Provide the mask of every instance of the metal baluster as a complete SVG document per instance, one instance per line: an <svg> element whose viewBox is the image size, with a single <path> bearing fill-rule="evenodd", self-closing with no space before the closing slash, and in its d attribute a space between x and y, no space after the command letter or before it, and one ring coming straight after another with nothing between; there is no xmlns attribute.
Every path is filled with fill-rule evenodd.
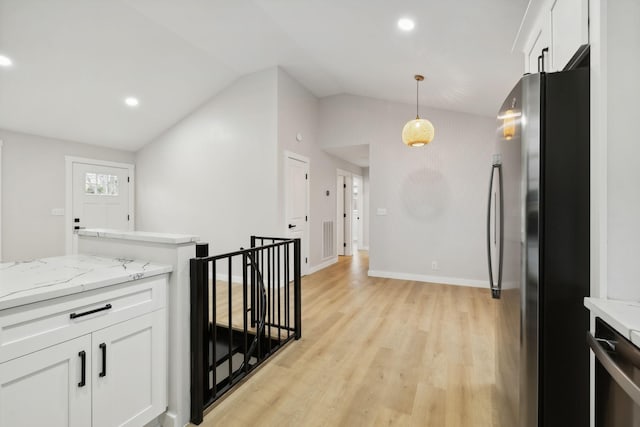
<svg viewBox="0 0 640 427"><path fill-rule="evenodd" d="M233 257L230 256L228 259L228 323L229 321L228 329L229 333L228 354L228 359L229 367L228 371L229 375L229 385L232 385L233 381L232 352L233 337L232 322L232 261Z"/></svg>
<svg viewBox="0 0 640 427"><path fill-rule="evenodd" d="M280 297L281 291L281 270L280 266L281 258L280 254L281 252L281 245L276 247L277 253L277 301L278 309L277 307L278 325L278 344L281 345L281 295Z"/></svg>
<svg viewBox="0 0 640 427"><path fill-rule="evenodd" d="M242 271L243 277L243 323L244 345L244 370L246 374L248 371L248 339L247 316L247 306L248 308L247 293L247 254L243 253L242 257L243 267Z"/></svg>
<svg viewBox="0 0 640 427"><path fill-rule="evenodd" d="M267 248L267 296L268 294L267 301L267 322L268 326L267 328L268 332L267 335L268 353L271 354L271 292L271 248Z"/></svg>
<svg viewBox="0 0 640 427"><path fill-rule="evenodd" d="M294 241L294 305L295 317L294 321L295 325L295 339L301 339L301 240L297 237Z"/></svg>
<svg viewBox="0 0 640 427"><path fill-rule="evenodd" d="M257 295L255 287L257 286L257 280L255 270L252 262L251 265L251 282L250 286L251 312L251 326L253 329L256 325L257 314L256 313L256 295ZM255 247L256 240L256 236L251 236L251 248Z"/></svg>
<svg viewBox="0 0 640 427"><path fill-rule="evenodd" d="M212 316L211 325L212 355L212 363L213 379L212 394L214 398L217 396L217 381L216 372L217 354L216 350L217 334L217 305L216 266L216 260L212 260L212 293L211 306ZM207 316L209 310L207 308ZM206 374L208 379L208 371ZM207 264L207 270L208 268L208 262ZM207 365L209 362L207 359Z"/></svg>
<svg viewBox="0 0 640 427"><path fill-rule="evenodd" d="M287 333L287 340L290 336L290 301L289 297L290 279L290 266L289 249L290 243L285 243L284 249L285 251L285 321Z"/></svg>
<svg viewBox="0 0 640 427"><path fill-rule="evenodd" d="M260 320L262 317L262 294L261 290L258 294L258 310L257 312L259 316L258 321L258 329L256 330L256 334L258 338L257 353L256 357L257 359L257 363L260 363L262 359L262 351L261 347L263 330L260 330L259 325ZM262 250L257 250L254 254L255 259L257 264L259 262L259 258L262 257ZM260 273L261 276L263 269L259 264L256 274Z"/></svg>

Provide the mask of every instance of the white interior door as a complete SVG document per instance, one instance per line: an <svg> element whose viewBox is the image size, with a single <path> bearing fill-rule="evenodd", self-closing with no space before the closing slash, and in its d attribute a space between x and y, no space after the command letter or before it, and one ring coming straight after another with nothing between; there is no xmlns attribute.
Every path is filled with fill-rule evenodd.
<svg viewBox="0 0 640 427"><path fill-rule="evenodd" d="M359 176L353 176L352 201L353 208L352 211L352 230L354 246L361 248L363 247L363 217L364 213L363 208L363 179Z"/></svg>
<svg viewBox="0 0 640 427"><path fill-rule="evenodd" d="M131 176L131 168L110 166L89 163L73 162L72 167L72 214L71 218L72 224L72 253L77 253L77 237L74 233L81 228L100 228L124 230L133 230L132 208L131 203L132 199Z"/></svg>
<svg viewBox="0 0 640 427"><path fill-rule="evenodd" d="M344 198L346 184L345 183L345 176L341 175L337 175L337 182L336 194L337 210L336 233L337 237L336 241L337 247L337 255L345 255L345 250L346 246L345 241L345 223L346 219L345 214L345 196Z"/></svg>
<svg viewBox="0 0 640 427"><path fill-rule="evenodd" d="M301 254L302 274L306 274L308 266L308 195L309 163L302 158L287 156L286 161L286 227L287 238L301 238Z"/></svg>
<svg viewBox="0 0 640 427"><path fill-rule="evenodd" d="M91 425L91 414L90 335L86 335L0 364L0 426L26 427L31 426L64 427L85 427ZM84 383L82 383L82 358L85 360Z"/></svg>
<svg viewBox="0 0 640 427"><path fill-rule="evenodd" d="M337 188L337 235L338 255L342 255L351 256L353 253L352 216L352 177L348 172L338 171Z"/></svg>

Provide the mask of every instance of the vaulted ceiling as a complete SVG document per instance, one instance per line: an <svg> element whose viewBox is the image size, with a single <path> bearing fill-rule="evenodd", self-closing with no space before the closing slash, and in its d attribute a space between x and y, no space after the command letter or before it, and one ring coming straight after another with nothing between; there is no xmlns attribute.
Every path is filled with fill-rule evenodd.
<svg viewBox="0 0 640 427"><path fill-rule="evenodd" d="M426 78L421 87L421 104L439 108L493 116L502 99L520 75L522 67L521 55L511 53L511 46L527 4L526 0L93 0L0 0L0 54L12 58L13 66L0 69L0 128L130 150L140 148L240 76L278 64L318 97L346 93L408 103L416 102L413 75L421 72ZM402 32L395 24L400 17L411 17L417 25L412 32ZM123 99L133 95L141 101L137 109L124 106Z"/></svg>

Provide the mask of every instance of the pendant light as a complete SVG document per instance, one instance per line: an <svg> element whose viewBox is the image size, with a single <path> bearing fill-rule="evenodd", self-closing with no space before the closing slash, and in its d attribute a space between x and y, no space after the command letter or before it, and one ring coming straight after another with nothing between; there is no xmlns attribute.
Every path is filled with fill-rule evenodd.
<svg viewBox="0 0 640 427"><path fill-rule="evenodd" d="M407 146L416 147L424 146L433 140L434 136L434 128L431 122L425 119L420 119L418 112L419 101L418 98L418 92L419 82L424 80L423 75L415 75L414 77L416 81L416 119L408 122L405 125L402 132L402 137L403 141Z"/></svg>

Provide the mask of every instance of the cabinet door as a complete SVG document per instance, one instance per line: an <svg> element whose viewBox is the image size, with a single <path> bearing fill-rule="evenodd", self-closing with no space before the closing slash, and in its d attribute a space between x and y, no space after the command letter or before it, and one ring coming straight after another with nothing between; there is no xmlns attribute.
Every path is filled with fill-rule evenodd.
<svg viewBox="0 0 640 427"><path fill-rule="evenodd" d="M543 48L547 48L550 50L545 55L545 72L553 71L552 57L551 34L550 22L548 13L545 13L541 22L541 27L537 29L532 40L531 47L527 53L528 61L528 72L533 73L538 73L538 56L541 56Z"/></svg>
<svg viewBox="0 0 640 427"><path fill-rule="evenodd" d="M37 426L58 427L86 427L91 425L91 386L90 363L91 336L87 335L0 364L0 426L25 427ZM85 364L85 383L81 383L83 375L82 352L84 352Z"/></svg>
<svg viewBox="0 0 640 427"><path fill-rule="evenodd" d="M555 70L562 70L580 46L588 43L588 0L556 0L551 7L551 21L553 48L553 62Z"/></svg>
<svg viewBox="0 0 640 427"><path fill-rule="evenodd" d="M93 367L93 427L140 426L152 420L166 410L167 400L167 358L166 317L162 309L92 333Z"/></svg>

